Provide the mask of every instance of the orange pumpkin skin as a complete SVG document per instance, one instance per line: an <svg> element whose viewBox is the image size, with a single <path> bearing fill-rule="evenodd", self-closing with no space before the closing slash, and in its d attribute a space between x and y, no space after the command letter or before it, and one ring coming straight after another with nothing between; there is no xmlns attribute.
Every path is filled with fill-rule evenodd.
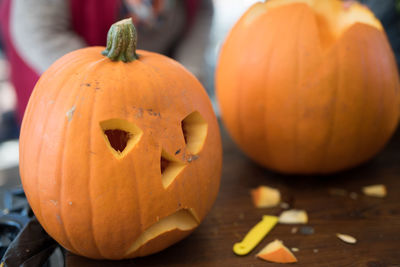
<svg viewBox="0 0 400 267"><path fill-rule="evenodd" d="M358 4L348 5L335 0L326 1L314 0L272 0L255 4L244 14L231 31L221 49L216 74L216 92L224 123L234 140L245 153L255 161L264 166L283 173L294 174L319 174L336 172L355 166L369 159L382 149L395 130L399 117L400 106L399 79L397 68L392 51L381 25L366 8ZM355 12L345 19L339 20L339 16L345 16L349 12ZM331 25L343 25L338 30ZM357 24L357 20L366 22Z"/></svg>
<svg viewBox="0 0 400 267"><path fill-rule="evenodd" d="M44 73L36 85L23 120L20 141L20 170L23 186L30 204L37 218L49 235L71 252L91 258L123 259L147 255L162 250L191 233L207 214L216 198L219 187L222 159L222 152L218 124L206 92L196 78L177 62L161 55L144 51L138 51L139 59L128 63L114 62L100 54L104 47L91 47L72 52L61 58ZM112 119L138 127L142 131L136 142L123 157L108 145L103 123ZM207 129L202 144L197 144L197 151L188 148L182 130L181 121L194 112L202 117ZM184 168L166 187L161 174L161 157L165 154Z"/></svg>

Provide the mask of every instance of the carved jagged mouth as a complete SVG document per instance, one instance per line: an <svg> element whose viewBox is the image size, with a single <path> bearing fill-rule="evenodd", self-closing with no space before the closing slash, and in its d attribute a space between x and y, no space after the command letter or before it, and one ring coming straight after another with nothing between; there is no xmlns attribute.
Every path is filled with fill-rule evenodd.
<svg viewBox="0 0 400 267"><path fill-rule="evenodd" d="M136 239L127 252L126 255L132 254L133 253L149 241L169 231L177 229L182 231L186 231L191 230L195 228L199 225L199 221L196 215L192 209L182 209L168 216L163 218L151 226L147 229Z"/></svg>

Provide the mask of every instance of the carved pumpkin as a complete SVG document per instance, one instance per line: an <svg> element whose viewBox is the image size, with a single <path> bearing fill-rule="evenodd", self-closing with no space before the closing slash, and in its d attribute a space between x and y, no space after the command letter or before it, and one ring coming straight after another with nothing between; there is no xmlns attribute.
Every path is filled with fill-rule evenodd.
<svg viewBox="0 0 400 267"><path fill-rule="evenodd" d="M393 133L398 122L400 107L399 78L393 53L381 24L367 8L357 3L346 3L336 0L269 0L252 6L233 27L221 49L217 67L216 80L217 95L224 123L234 140L246 154L261 165L284 173L307 174L329 173L349 168L368 160L381 150Z"/></svg>
<svg viewBox="0 0 400 267"><path fill-rule="evenodd" d="M106 51L103 47L93 47L77 50L66 55L53 64L42 76L36 85L23 120L20 144L20 170L23 186L30 204L37 218L47 232L64 247L74 253L92 258L122 259L146 255L160 251L183 238L193 231L205 217L216 198L219 187L222 155L218 124L206 92L199 82L182 66L173 60L158 54L139 50L136 55L136 33L131 20L124 20L113 25L109 32Z"/></svg>

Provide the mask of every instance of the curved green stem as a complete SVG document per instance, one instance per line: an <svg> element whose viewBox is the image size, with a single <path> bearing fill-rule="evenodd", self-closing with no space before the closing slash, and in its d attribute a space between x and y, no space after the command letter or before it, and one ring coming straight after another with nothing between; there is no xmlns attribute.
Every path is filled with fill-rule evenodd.
<svg viewBox="0 0 400 267"><path fill-rule="evenodd" d="M132 18L128 18L117 22L113 24L108 32L107 39L107 43L106 50L102 51L102 55L106 56L113 61L117 61L130 62L138 59L138 55L136 54L137 36L136 30L132 22Z"/></svg>

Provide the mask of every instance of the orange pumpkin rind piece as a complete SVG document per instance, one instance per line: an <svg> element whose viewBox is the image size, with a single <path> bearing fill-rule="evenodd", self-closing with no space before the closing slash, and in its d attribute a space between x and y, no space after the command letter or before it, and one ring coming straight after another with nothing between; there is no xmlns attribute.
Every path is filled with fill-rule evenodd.
<svg viewBox="0 0 400 267"><path fill-rule="evenodd" d="M258 188L251 190L251 194L253 203L255 207L260 208L268 208L277 206L280 203L281 199L281 195L279 190L277 189L266 186L259 186Z"/></svg>
<svg viewBox="0 0 400 267"><path fill-rule="evenodd" d="M293 263L297 262L297 259L291 251L279 240L275 240L266 245L256 256L258 258L268 261L276 263Z"/></svg>

